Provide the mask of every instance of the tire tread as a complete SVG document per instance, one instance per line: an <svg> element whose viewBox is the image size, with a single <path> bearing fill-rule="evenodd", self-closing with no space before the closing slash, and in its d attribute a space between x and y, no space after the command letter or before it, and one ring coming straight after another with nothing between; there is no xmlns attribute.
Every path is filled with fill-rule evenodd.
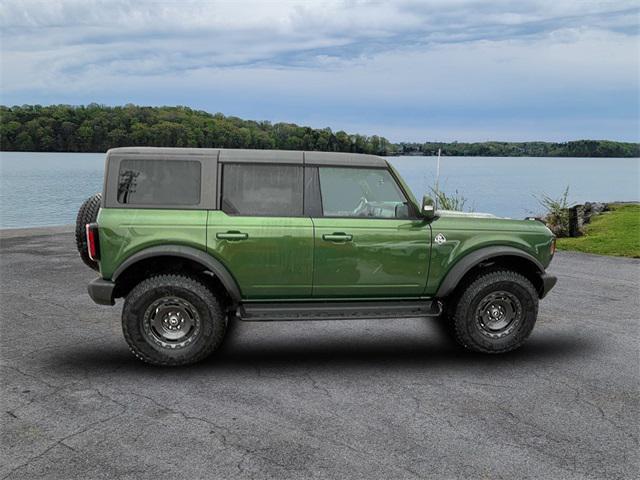
<svg viewBox="0 0 640 480"><path fill-rule="evenodd" d="M460 345L466 349L477 352L489 354L499 354L509 352L521 347L530 334L535 323L538 311L538 296L535 288L529 280L518 272L506 269L499 269L479 274L467 287L459 297L456 306L452 309L453 313L451 320L451 329L455 339ZM503 282L511 282L526 290L533 303L533 309L527 310L523 304L524 313L523 324L512 342L502 347L498 348L488 339L479 340L470 335L468 325L473 320L468 317L474 313L469 311L473 301L483 290L493 284Z"/></svg>
<svg viewBox="0 0 640 480"><path fill-rule="evenodd" d="M100 209L102 194L100 193L96 193L84 201L79 210L76 218L75 239L77 248L83 263L94 270L98 271L98 263L90 258L87 249L87 241L85 228L86 224L95 222Z"/></svg>
<svg viewBox="0 0 640 480"><path fill-rule="evenodd" d="M182 274L172 273L154 275L144 280L134 287L127 296L123 307L122 320L123 334L131 352L140 360L146 363L159 366L180 366L199 362L208 356L219 347L223 340L226 329L225 315L220 302L213 291L206 285L193 276ZM157 355L146 353L138 344L131 330L132 326L127 317L133 304L150 291L159 288L174 287L187 289L201 298L209 309L214 320L219 319L222 327L218 329L214 324L209 336L206 340L205 346L195 354L176 357L163 356L160 351L149 349L152 353L157 353ZM138 323L140 319L133 319L134 323ZM203 335L206 330L203 324Z"/></svg>

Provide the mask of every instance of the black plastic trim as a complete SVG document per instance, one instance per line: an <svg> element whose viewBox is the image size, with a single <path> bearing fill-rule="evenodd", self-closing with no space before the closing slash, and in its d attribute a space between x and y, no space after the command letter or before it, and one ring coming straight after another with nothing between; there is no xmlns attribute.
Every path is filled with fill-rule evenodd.
<svg viewBox="0 0 640 480"><path fill-rule="evenodd" d="M305 216L318 218L323 216L321 195L319 183L319 175L317 166L305 166L304 173L304 212Z"/></svg>
<svg viewBox="0 0 640 480"><path fill-rule="evenodd" d="M541 275L545 272L544 266L534 257L528 253L515 247L503 246L494 246L479 249L470 253L458 261L449 271L440 285L436 294L436 298L443 298L452 293L465 274L478 264L495 257L506 256L517 256L525 259L532 263Z"/></svg>
<svg viewBox="0 0 640 480"><path fill-rule="evenodd" d="M442 307L440 303L426 300L374 301L341 301L312 302L243 303L239 310L239 318L246 321L282 321L370 319L403 318L426 317L441 315Z"/></svg>
<svg viewBox="0 0 640 480"><path fill-rule="evenodd" d="M88 283L88 294L95 303L102 305L115 305L113 294L115 287L115 283L101 278L97 278Z"/></svg>
<svg viewBox="0 0 640 480"><path fill-rule="evenodd" d="M208 270L215 274L223 284L234 303L239 303L241 299L241 293L237 282L225 266L221 262L205 252L192 247L177 245L165 245L167 246L151 247L136 253L128 258L117 268L112 276L112 280L116 283L119 276L130 267L139 261L154 257L165 256L175 256L190 259L202 265Z"/></svg>
<svg viewBox="0 0 640 480"><path fill-rule="evenodd" d="M540 293L540 299L544 298L548 293L556 284L558 280L556 276L546 273L541 274L541 278L543 285L542 291Z"/></svg>

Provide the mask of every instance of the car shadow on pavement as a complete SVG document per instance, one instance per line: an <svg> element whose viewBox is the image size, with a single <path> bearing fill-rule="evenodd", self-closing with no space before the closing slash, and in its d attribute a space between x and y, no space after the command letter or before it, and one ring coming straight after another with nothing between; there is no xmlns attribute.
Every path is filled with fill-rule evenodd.
<svg viewBox="0 0 640 480"><path fill-rule="evenodd" d="M389 338L387 342L352 342L330 346L326 342L310 343L302 345L287 343L285 338L280 342L267 345L254 345L235 350L228 348L209 358L202 364L202 368L214 367L218 369L257 365L264 367L280 367L286 365L335 369L353 368L379 370L418 368L427 370L434 367L469 365L501 366L507 364L531 364L583 356L587 352L594 349L594 344L568 336L561 337L533 338L519 350L499 355L487 355L467 351L448 341L425 341L420 345L417 341L404 342Z"/></svg>
<svg viewBox="0 0 640 480"><path fill-rule="evenodd" d="M231 326L227 340L219 350L201 363L177 368L180 372L186 370L202 373L209 371L213 374L259 368L331 370L343 369L376 370L430 369L466 366L502 367L506 365L513 366L528 366L586 356L596 352L600 347L590 339L573 334L549 331L535 332L523 347L516 351L498 355L486 355L466 351L457 346L440 328L437 323L429 326L429 333L418 338L404 334L368 337L348 335L346 339L340 339L339 332L329 336L305 336L303 342L293 340L286 335L246 339L244 335L235 335L235 327ZM74 364L85 371L152 372L155 376L161 371L176 371L176 368L157 367L147 365L134 358L123 344L113 345L84 343L80 345L65 348L63 352L52 352L47 360L48 369L70 372Z"/></svg>

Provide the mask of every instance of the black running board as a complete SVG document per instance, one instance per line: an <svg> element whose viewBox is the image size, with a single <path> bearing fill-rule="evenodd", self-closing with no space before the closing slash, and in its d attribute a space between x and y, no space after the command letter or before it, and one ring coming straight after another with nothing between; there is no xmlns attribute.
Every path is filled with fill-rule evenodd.
<svg viewBox="0 0 640 480"><path fill-rule="evenodd" d="M245 303L240 306L237 313L240 319L246 321L277 321L332 320L365 319L385 319L439 316L443 309L439 302L423 301L391 301L331 302L298 302L276 303Z"/></svg>

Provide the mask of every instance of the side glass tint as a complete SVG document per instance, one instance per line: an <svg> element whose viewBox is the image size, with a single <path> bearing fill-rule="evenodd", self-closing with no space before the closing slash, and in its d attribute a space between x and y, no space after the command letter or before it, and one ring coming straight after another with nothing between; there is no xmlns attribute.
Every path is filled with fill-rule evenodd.
<svg viewBox="0 0 640 480"><path fill-rule="evenodd" d="M324 216L333 217L401 218L408 218L410 209L402 207L408 203L402 192L387 169L328 167L320 167L319 171L323 210Z"/></svg>
<svg viewBox="0 0 640 480"><path fill-rule="evenodd" d="M244 164L225 164L223 168L222 189L222 210L228 214L255 216L301 216L303 212L303 167L293 165Z"/></svg>
<svg viewBox="0 0 640 480"><path fill-rule="evenodd" d="M201 177L201 163L197 161L167 160L122 160L119 167L117 201L122 204L155 205L198 205L200 201Z"/></svg>

